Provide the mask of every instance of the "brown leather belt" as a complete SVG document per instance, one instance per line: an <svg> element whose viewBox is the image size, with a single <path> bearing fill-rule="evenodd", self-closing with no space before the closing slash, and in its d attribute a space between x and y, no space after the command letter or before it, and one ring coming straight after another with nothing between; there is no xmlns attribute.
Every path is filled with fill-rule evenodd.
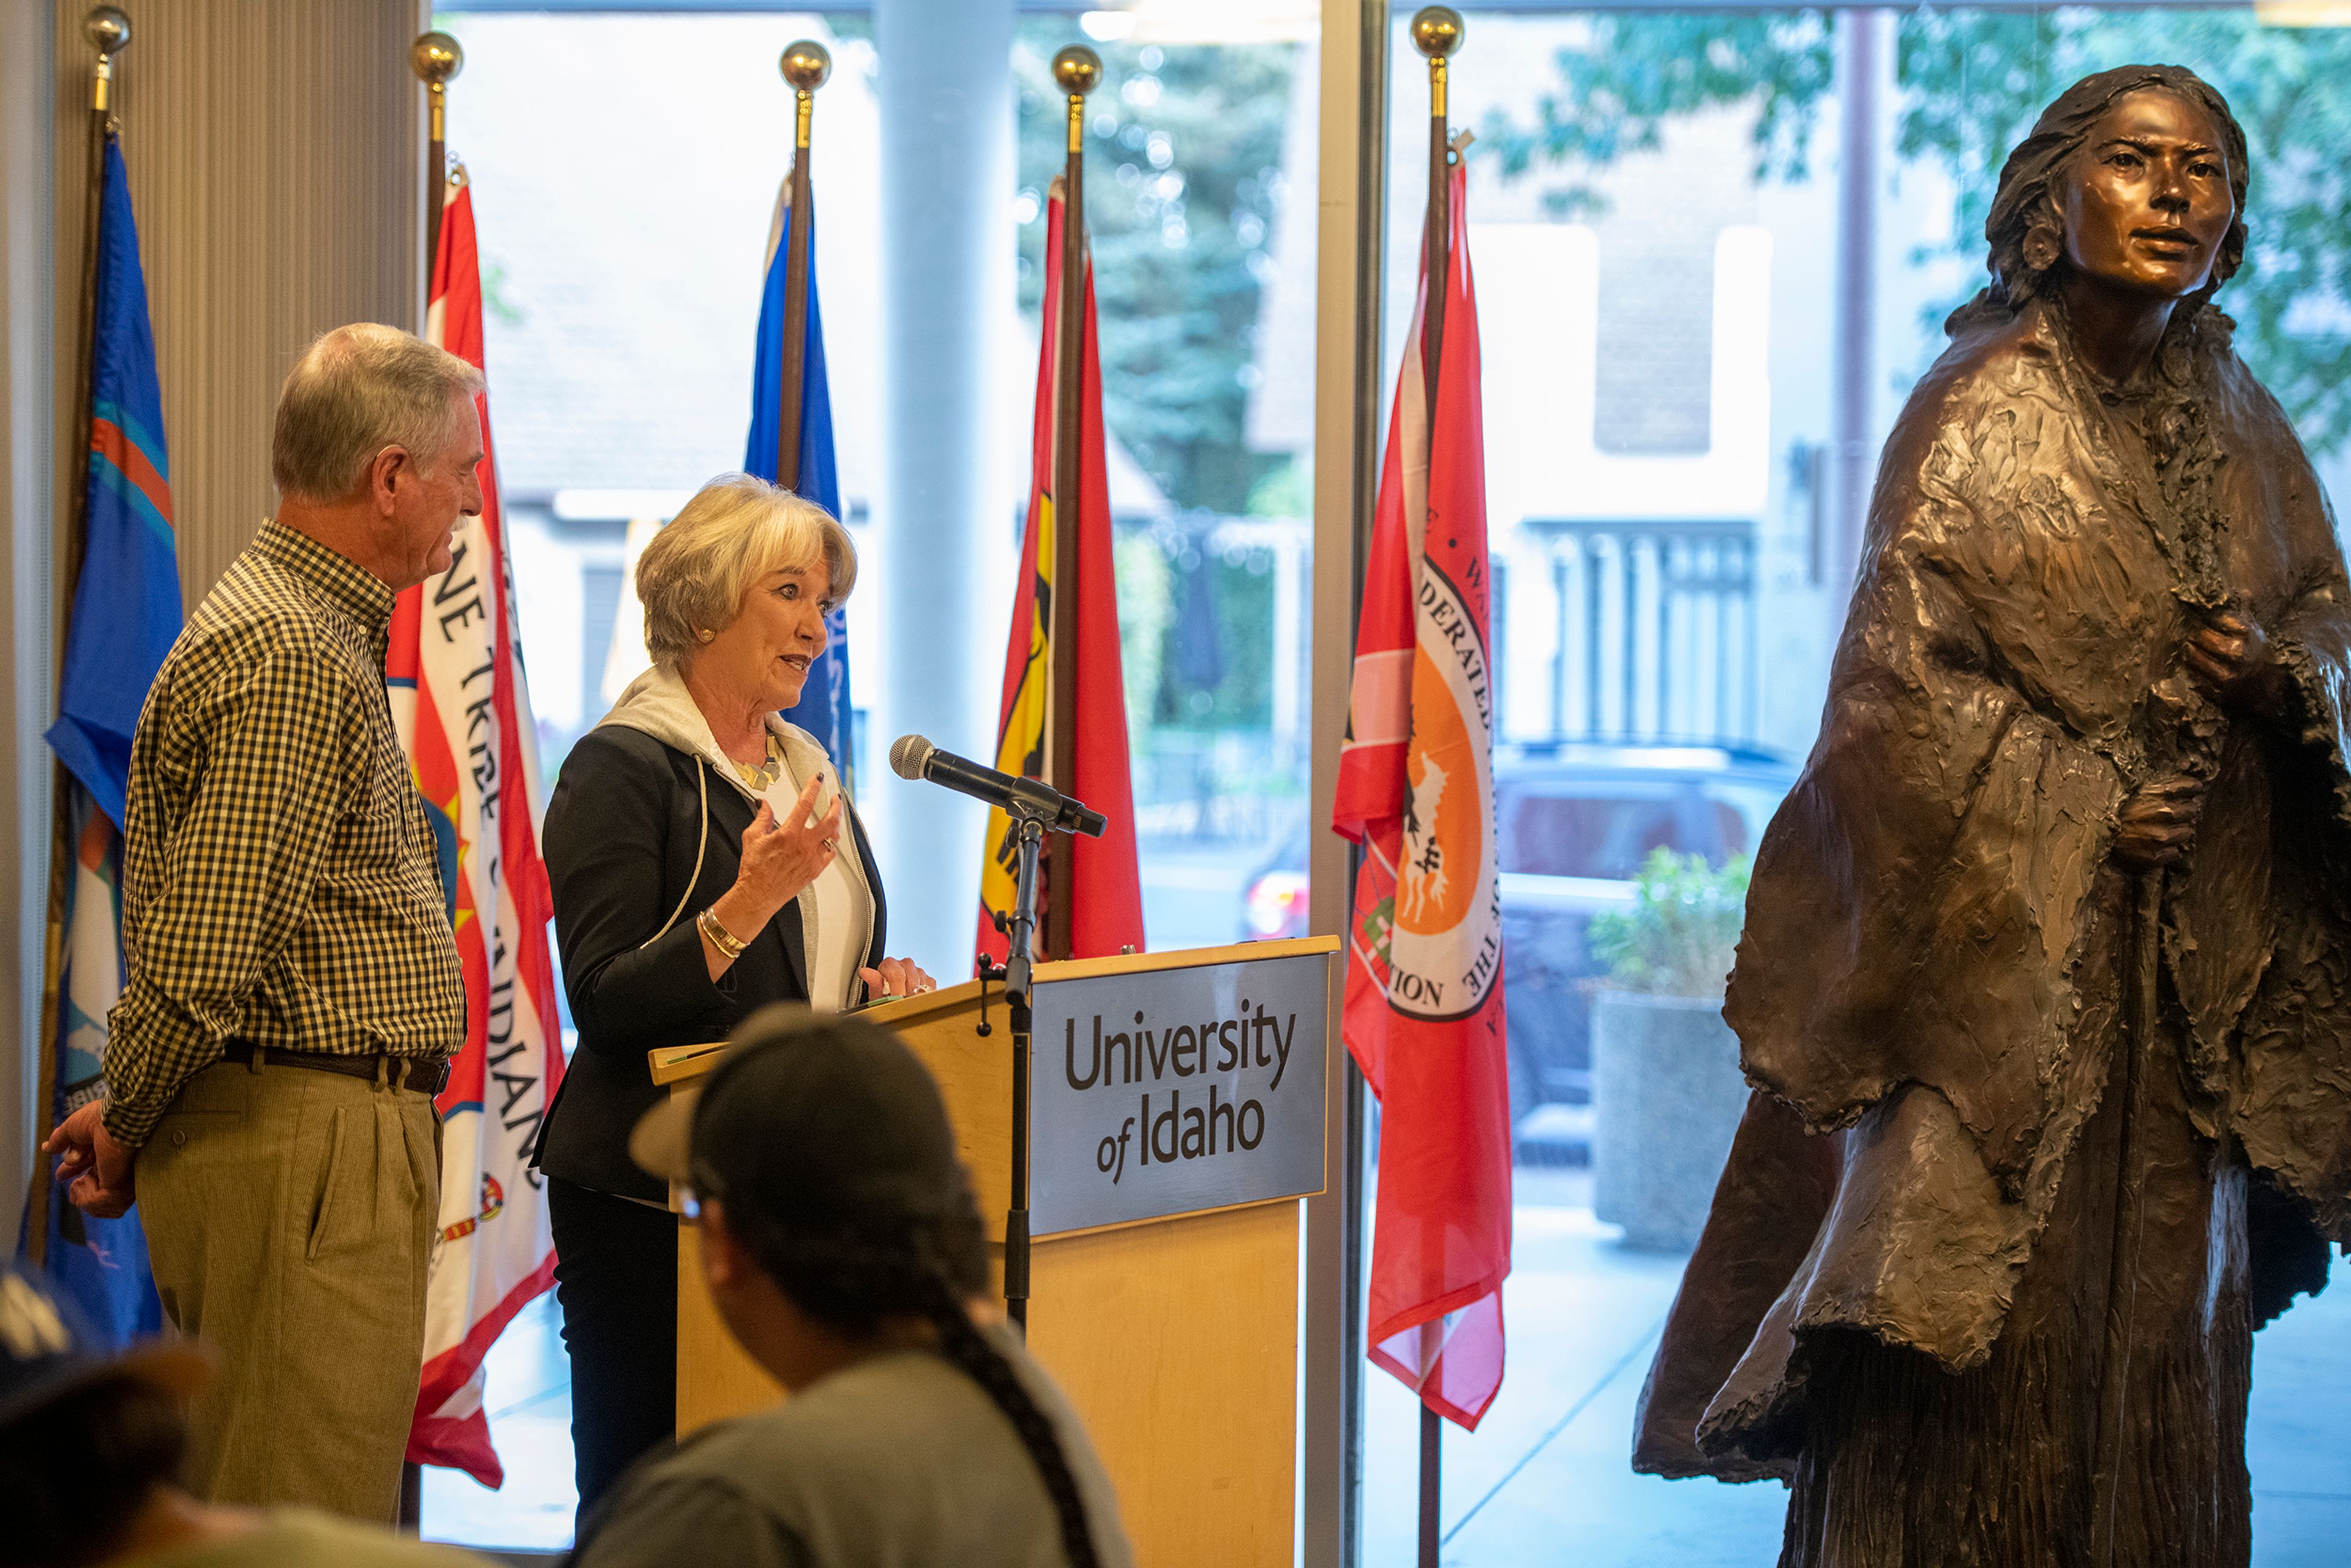
<svg viewBox="0 0 2351 1568"><path fill-rule="evenodd" d="M228 1040L222 1044L224 1060L250 1067L257 1051L264 1064L329 1071L371 1080L378 1079L380 1062L389 1061L391 1085L436 1097L445 1088L450 1073L449 1059L392 1056L387 1053L334 1054L258 1046L246 1040Z"/></svg>

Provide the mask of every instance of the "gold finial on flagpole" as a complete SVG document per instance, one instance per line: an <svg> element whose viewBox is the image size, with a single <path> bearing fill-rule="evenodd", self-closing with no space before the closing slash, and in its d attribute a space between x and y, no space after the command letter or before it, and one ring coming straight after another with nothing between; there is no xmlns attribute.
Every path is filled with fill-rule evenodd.
<svg viewBox="0 0 2351 1568"><path fill-rule="evenodd" d="M815 40L802 39L787 46L779 59L779 71L785 81L794 89L796 99L796 148L809 148L814 94L829 78L832 63L828 50Z"/></svg>
<svg viewBox="0 0 2351 1568"><path fill-rule="evenodd" d="M464 52L456 38L438 30L423 33L413 43L408 56L413 72L428 89L429 107L428 156L430 183L427 193L425 271L430 279L435 264L444 206L448 198L445 135L446 84L463 71Z"/></svg>
<svg viewBox="0 0 2351 1568"><path fill-rule="evenodd" d="M131 29L129 16L117 6L100 5L87 14L82 25L84 35L98 54L93 72L92 109L102 113L109 110L114 57L131 42Z"/></svg>
<svg viewBox="0 0 2351 1568"><path fill-rule="evenodd" d="M1459 15L1449 7L1431 5L1415 14L1410 25L1415 47L1425 56L1433 59L1447 57L1460 47L1464 34L1464 24Z"/></svg>
<svg viewBox="0 0 2351 1568"><path fill-rule="evenodd" d="M445 32L430 31L419 36L411 47L409 58L413 72L427 86L430 103L430 140L436 141L445 141L445 84L462 72L465 55L457 40Z"/></svg>
<svg viewBox="0 0 2351 1568"><path fill-rule="evenodd" d="M1409 27L1415 47L1429 60L1433 116L1441 119L1447 115L1447 57L1458 50L1463 41L1465 29L1461 16L1448 6L1434 5L1422 8L1413 17Z"/></svg>
<svg viewBox="0 0 2351 1568"><path fill-rule="evenodd" d="M1095 51L1083 46L1071 46L1057 52L1051 63L1052 75L1068 96L1069 134L1068 152L1081 152L1084 119L1084 98L1099 85L1102 76L1102 63Z"/></svg>

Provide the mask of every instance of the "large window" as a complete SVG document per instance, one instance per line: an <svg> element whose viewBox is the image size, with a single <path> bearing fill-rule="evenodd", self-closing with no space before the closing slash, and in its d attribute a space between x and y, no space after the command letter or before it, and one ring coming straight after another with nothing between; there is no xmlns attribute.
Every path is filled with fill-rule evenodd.
<svg viewBox="0 0 2351 1568"><path fill-rule="evenodd" d="M1091 43L1107 68L1089 107L1087 215L1095 261L1126 695L1148 941L1153 949L1216 945L1303 920L1315 126L1311 6L1237 13L1023 16L1007 68L1019 82L1017 183L1002 193L1019 253L996 407L1008 478L997 540L1009 570L1027 499L1046 196L1061 166L1062 108L1048 63L1063 44ZM643 542L705 478L742 465L766 236L789 149L789 104L774 63L789 40L812 36L831 47L835 71L818 99L813 162L821 294L844 517L864 559L848 624L855 692L871 704L891 649L876 633L883 503L881 139L868 15L518 14L457 11L439 16L468 57L450 109L449 147L472 177L484 263L492 421L513 540L518 612L547 781L645 661L627 576ZM551 1297L529 1309L492 1354L486 1400L508 1480L495 1495L450 1470L426 1472L424 1525L431 1537L518 1548L568 1544L571 1506L568 1372ZM861 725L860 777L877 779L886 747ZM915 955L944 979L964 972L967 954ZM983 607L989 624L1009 628L1009 602Z"/></svg>
<svg viewBox="0 0 2351 1568"><path fill-rule="evenodd" d="M1718 1024L1704 1073L1632 1067L1595 1040L1594 999L1610 967L1590 939L1594 917L1625 905L1644 857L1660 847L1720 865L1750 851L1813 737L1847 589L1828 469L1840 428L1865 431L1868 465L1909 387L1942 347L1941 320L1982 278L1981 228L1999 161L2050 98L2087 71L2145 58L2189 63L2221 86L2253 139L2255 256L2224 297L2247 359L2283 400L2335 494L2344 494L2351 411L2341 374L2351 335L2338 283L2351 261L2351 201L2330 151L2351 101L2351 36L2322 7L2213 10L1744 11L1468 12L1467 42L1451 64L1451 120L1478 135L1466 158L1479 312L1501 721L1497 769L1517 1160L1508 1378L1477 1434L1445 1434L1444 1561L1484 1565L1765 1563L1778 1553L1784 1490L1635 1476L1628 1464L1635 1406L1744 1093L1732 1038ZM2312 1415L2312 1389L2351 1389L2351 1270L2337 1262L2335 1287L2258 1335L2251 1439L2256 1562L2271 1568L2333 1561L2351 1517L2350 1427ZM1389 69L1384 410L1413 301L1427 173L1427 85L1398 6ZM1364 1378L1364 1563L1376 1568L1414 1562L1419 1422L1409 1393L1376 1372ZM1840 272L1840 211L1865 214L1866 273ZM1877 79L1852 80L1852 27L1876 28ZM1869 290L1865 334L1839 329L1844 287ZM1879 169L1857 204L1840 183L1856 149Z"/></svg>
<svg viewBox="0 0 2351 1568"><path fill-rule="evenodd" d="M1626 1458L1642 1380L1743 1090L1727 1033L1698 1076L1612 1098L1593 1012L1609 966L1593 923L1625 907L1653 851L1694 858L1728 890L1813 739L1849 580L1834 470L1858 430L1864 465L1977 277L1991 171L2034 112L2077 75L2131 58L2184 60L2222 86L2255 141L2257 254L2226 297L2248 359L2285 402L2335 494L2351 480L2351 204L2338 170L2351 105L2351 33L2329 6L2155 9L1544 12L1474 9L1452 73L1452 122L1469 131L1470 241L1482 321L1517 1212L1508 1379L1479 1432L1445 1436L1447 1562L1756 1564L1777 1553L1783 1491L1635 1477ZM1046 194L1061 163L1061 110L1046 62L1063 43L1091 41L1107 67L1089 115L1088 159L1127 699L1148 938L1155 949L1301 933L1307 923L1310 739L1308 600L1315 352L1318 7L1149 5L1022 17L1008 68L1019 83L1016 178L1003 193L1019 256L1004 318L1002 552L1016 550L1027 471ZM742 462L765 241L790 129L775 57L795 37L826 40L836 63L817 110L818 250L845 520L862 549L884 531L878 63L866 15L459 13L440 17L468 51L450 114L450 147L473 177L485 267L492 410L546 778L643 660L625 580L635 550L697 484ZM2252 1437L2257 1563L2328 1563L2351 1521L2350 1428L2332 1411L2351 1384L2351 1273L2258 1336ZM496 1495L449 1471L426 1474L425 1533L492 1546L560 1548L571 1529L568 1373L549 1300L522 1317L492 1355L487 1402L508 1481ZM1388 75L1383 418L1412 305L1426 164L1426 79L1397 8ZM1380 1568L1414 1560L1417 1421L1409 1394L1375 1371L1363 1378L1363 1562ZM861 702L881 689L872 550L849 623ZM1857 83L1847 65L1855 26L1876 28L1878 76ZM1855 151L1878 170L1864 191L1844 188Z"/></svg>

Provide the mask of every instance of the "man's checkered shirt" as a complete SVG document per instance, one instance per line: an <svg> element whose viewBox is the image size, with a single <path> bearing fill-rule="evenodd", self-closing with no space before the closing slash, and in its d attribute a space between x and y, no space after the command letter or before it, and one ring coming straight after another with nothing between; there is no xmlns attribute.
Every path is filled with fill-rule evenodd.
<svg viewBox="0 0 2351 1568"><path fill-rule="evenodd" d="M307 536L266 521L175 642L150 693L131 749L122 895L127 986L110 1017L108 1131L125 1145L142 1144L184 1081L218 1060L226 1038L299 1051L442 1057L463 1043L465 998L430 830L392 721L382 675L393 594L380 580Z"/></svg>

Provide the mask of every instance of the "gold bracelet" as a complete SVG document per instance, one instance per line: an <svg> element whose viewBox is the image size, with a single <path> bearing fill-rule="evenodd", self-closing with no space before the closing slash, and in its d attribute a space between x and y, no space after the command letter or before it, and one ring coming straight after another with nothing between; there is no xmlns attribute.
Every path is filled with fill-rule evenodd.
<svg viewBox="0 0 2351 1568"><path fill-rule="evenodd" d="M731 961L741 958L747 945L729 932L716 917L714 907L703 910L696 917L697 927L722 956Z"/></svg>

